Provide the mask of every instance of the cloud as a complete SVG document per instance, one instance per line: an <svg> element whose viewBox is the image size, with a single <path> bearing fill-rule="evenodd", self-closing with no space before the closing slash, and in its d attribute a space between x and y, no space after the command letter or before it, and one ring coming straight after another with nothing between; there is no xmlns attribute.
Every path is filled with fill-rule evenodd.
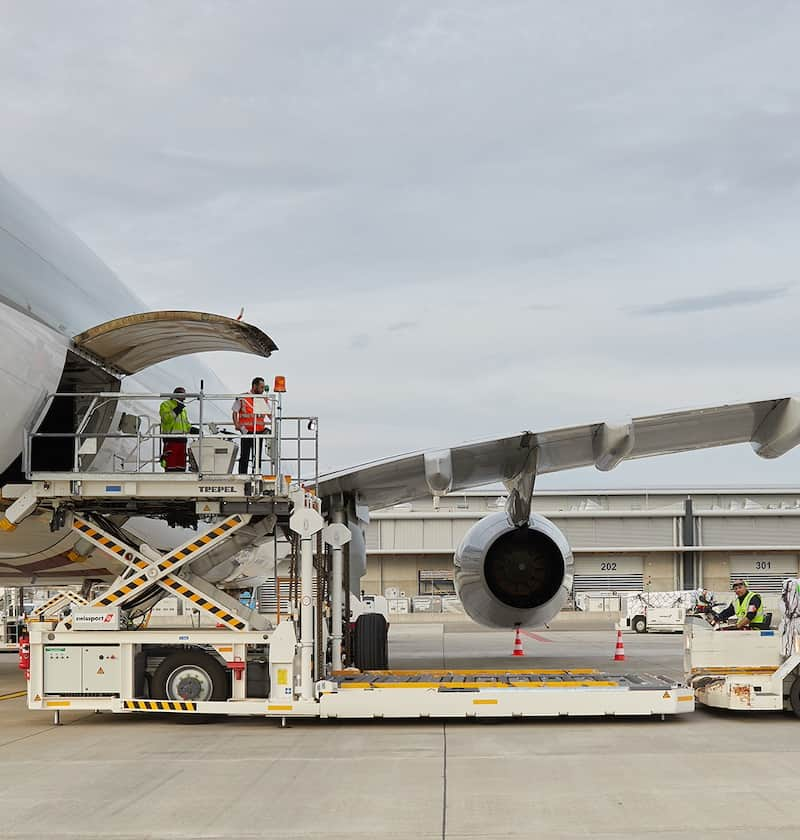
<svg viewBox="0 0 800 840"><path fill-rule="evenodd" d="M316 5L312 16L303 4L220 3L185 0L157 3L5 3L0 31L0 157L4 174L86 242L150 309L200 309L234 315L239 311L274 338L281 351L267 361L215 355L213 364L232 391L257 375L285 374L290 385L287 411L320 415L322 466L331 469L391 454L527 429L544 429L675 408L795 391L796 317L790 296L800 255L796 208L800 179L800 98L799 3L772 3L769 16L749 0L708 0L700 5L617 0L614 4L411 0L391 7L355 0ZM638 462L597 478L604 486L641 482L796 481L798 466L790 458L762 464L745 446L716 459L710 453ZM675 314L716 312L706 328L675 332ZM89 305L56 300L64 324L92 315ZM546 477L573 486L596 478L584 472Z"/></svg>
<svg viewBox="0 0 800 840"><path fill-rule="evenodd" d="M556 304L534 303L526 306L525 309L532 311L557 311L565 309L564 304Z"/></svg>
<svg viewBox="0 0 800 840"><path fill-rule="evenodd" d="M785 296L789 290L787 286L765 288L761 287L745 288L698 296L673 299L657 304L650 304L638 307L630 307L629 311L639 315L647 316L673 314L688 314L723 309L748 305L756 305L780 298Z"/></svg>
<svg viewBox="0 0 800 840"><path fill-rule="evenodd" d="M362 333L351 335L348 345L350 349L360 350L369 346L371 340L368 334Z"/></svg>

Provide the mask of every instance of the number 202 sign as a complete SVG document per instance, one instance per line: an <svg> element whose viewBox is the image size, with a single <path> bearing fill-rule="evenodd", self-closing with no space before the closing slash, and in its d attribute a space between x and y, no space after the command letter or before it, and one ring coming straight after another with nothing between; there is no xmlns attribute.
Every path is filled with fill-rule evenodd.
<svg viewBox="0 0 800 840"><path fill-rule="evenodd" d="M586 560L577 560L575 569L578 574L633 574L642 573L642 560L638 557L609 557Z"/></svg>

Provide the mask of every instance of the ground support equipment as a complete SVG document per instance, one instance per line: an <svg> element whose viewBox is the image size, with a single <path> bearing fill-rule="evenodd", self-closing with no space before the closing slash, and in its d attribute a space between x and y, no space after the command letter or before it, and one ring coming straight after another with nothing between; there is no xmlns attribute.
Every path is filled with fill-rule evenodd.
<svg viewBox="0 0 800 840"><path fill-rule="evenodd" d="M589 670L444 670L422 671L340 672L330 681L320 684L320 716L328 718L487 717L554 717L571 716L670 715L693 711L694 700L691 690L666 677L649 675L611 675Z"/></svg>
<svg viewBox="0 0 800 840"><path fill-rule="evenodd" d="M675 715L694 709L693 691L664 676L608 675L591 670L339 671L341 632L328 616L343 614L342 598L335 585L323 607L325 621L314 615L314 545L324 540L332 549L333 581L340 582L348 535L342 523L325 523L319 499L302 488L286 487L280 481L237 476L223 477L212 484L194 476L138 476L123 479L75 473L69 478L35 476L25 506L50 506L55 526L72 528L81 553L99 550L115 561L118 578L87 600L71 592L45 606L30 627L29 708L53 711L57 723L62 710L270 717L275 718L433 718ZM295 612L276 626L192 570L213 569L246 546L275 534L276 527L293 532L298 543L299 597ZM199 514L214 521L172 551L162 554L144 544L134 545L103 524L119 510L129 515ZM159 589L212 616L217 627L135 628L132 617L140 603L157 596Z"/></svg>
<svg viewBox="0 0 800 840"><path fill-rule="evenodd" d="M686 681L693 689L698 703L713 708L744 711L773 711L790 710L800 717L800 649L787 657L781 654L779 633L774 630L735 630L715 631L703 618L691 617L687 619L684 635L684 660Z"/></svg>

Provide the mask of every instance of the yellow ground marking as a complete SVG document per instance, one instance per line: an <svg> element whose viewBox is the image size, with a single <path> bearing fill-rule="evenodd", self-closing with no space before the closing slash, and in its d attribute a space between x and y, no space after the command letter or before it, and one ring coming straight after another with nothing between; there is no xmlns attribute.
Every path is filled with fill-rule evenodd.
<svg viewBox="0 0 800 840"><path fill-rule="evenodd" d="M351 670L334 671L332 676L341 676L356 675L360 673L371 673L392 676L410 676L419 675L444 676L450 675L463 676L486 675L591 675L599 673L598 669L573 669L569 670L551 669L536 670L532 669L416 669L414 670L387 670L362 672Z"/></svg>
<svg viewBox="0 0 800 840"><path fill-rule="evenodd" d="M0 694L0 701L15 699L24 696L28 693L24 690L20 691L4 694Z"/></svg>
<svg viewBox="0 0 800 840"><path fill-rule="evenodd" d="M692 668L691 673L695 675L700 674L710 675L751 674L773 674L777 669L773 666L762 666L758 667L738 667L718 668L714 667L700 668Z"/></svg>
<svg viewBox="0 0 800 840"><path fill-rule="evenodd" d="M543 688L586 687L619 687L619 683L614 681L547 681L532 683L507 683L485 682L446 683L434 682L376 683L363 682L342 683L340 689L416 689L500 689L504 690L516 688L528 689Z"/></svg>

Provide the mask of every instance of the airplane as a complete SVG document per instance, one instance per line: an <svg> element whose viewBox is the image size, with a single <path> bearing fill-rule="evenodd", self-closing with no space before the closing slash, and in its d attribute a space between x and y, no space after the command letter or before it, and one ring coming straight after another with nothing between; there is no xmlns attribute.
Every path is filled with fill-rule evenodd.
<svg viewBox="0 0 800 840"><path fill-rule="evenodd" d="M346 524L351 532L349 589L356 594L366 567L365 527L372 509L502 481L508 490L506 509L483 517L466 535L454 555L456 589L467 615L484 627L543 627L566 603L572 584L573 557L568 541L553 523L530 509L536 476L588 465L607 472L625 460L749 442L758 456L769 459L781 456L800 442L800 398L787 397L642 416L620 424L598 422L565 428L522 432L517 435L398 456L321 476L317 490L329 519ZM234 350L268 357L278 346L253 325L218 315L179 311L148 313L140 300L84 245L5 179L0 179L0 487L25 481L21 469L23 429L32 425L47 396L57 391L141 393L170 393L176 384L196 389L201 379L219 394L227 391L211 370L189 357L205 350ZM74 562L75 536L67 529L51 534L48 517L32 515L16 528L0 534L0 586L72 584L113 579L120 570L99 554ZM61 413L51 409L39 428L57 432L72 424L76 405ZM244 577L228 572L225 585L232 589L253 583L252 566ZM175 528L172 537L164 537L164 550L182 542L186 535ZM113 457L113 440L102 444L96 458ZM115 416L102 419L106 429L126 406L123 398ZM142 528L131 520L123 525L133 534ZM0 499L0 515L10 502Z"/></svg>

